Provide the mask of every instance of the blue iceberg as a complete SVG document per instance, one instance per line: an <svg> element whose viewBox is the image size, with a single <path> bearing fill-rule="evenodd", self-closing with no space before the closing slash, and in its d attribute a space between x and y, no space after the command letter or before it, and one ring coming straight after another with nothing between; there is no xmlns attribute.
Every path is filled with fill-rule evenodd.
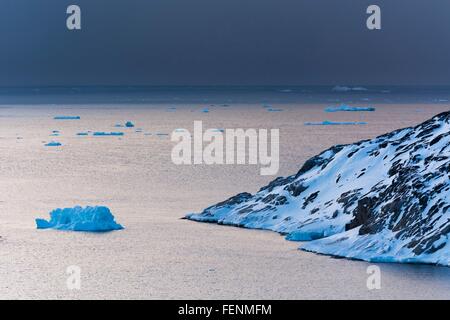
<svg viewBox="0 0 450 320"><path fill-rule="evenodd" d="M269 108L266 110L269 112L282 112L283 110L284 109Z"/></svg>
<svg viewBox="0 0 450 320"><path fill-rule="evenodd" d="M122 132L94 132L93 135L96 136L122 136L125 134Z"/></svg>
<svg viewBox="0 0 450 320"><path fill-rule="evenodd" d="M98 232L102 232L125 229L121 225L116 223L114 217L108 208L103 206L89 207L91 206L84 207L77 206L73 208L56 209L50 212L50 219L49 221L42 219L36 219L37 229L49 229L75 231Z"/></svg>
<svg viewBox="0 0 450 320"><path fill-rule="evenodd" d="M365 125L368 123L364 122L338 122L328 121L325 121L321 122L308 122L304 123L304 125L309 126L318 126L335 125Z"/></svg>
<svg viewBox="0 0 450 320"><path fill-rule="evenodd" d="M342 106L334 107L329 107L325 109L325 112L341 112L339 111L348 112L372 112L376 110L374 107L353 107L346 105L340 105Z"/></svg>
<svg viewBox="0 0 450 320"><path fill-rule="evenodd" d="M45 144L44 146L49 147L56 147L61 146L63 145L59 142L53 141L50 142Z"/></svg>
<svg viewBox="0 0 450 320"><path fill-rule="evenodd" d="M55 115L54 120L79 120L82 118L79 116L56 116Z"/></svg>
<svg viewBox="0 0 450 320"><path fill-rule="evenodd" d="M125 125L125 127L130 128L134 127L134 125L131 121L127 121Z"/></svg>

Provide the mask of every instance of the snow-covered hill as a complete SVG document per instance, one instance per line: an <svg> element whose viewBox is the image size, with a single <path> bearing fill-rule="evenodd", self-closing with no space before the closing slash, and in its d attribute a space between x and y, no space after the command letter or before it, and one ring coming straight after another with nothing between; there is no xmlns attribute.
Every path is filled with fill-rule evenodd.
<svg viewBox="0 0 450 320"><path fill-rule="evenodd" d="M445 112L415 127L398 130L372 139L351 144L335 146L308 160L296 175L285 178L277 178L254 195L243 193L208 208L199 214L189 214L186 218L197 221L232 225L248 228L272 230L287 235L288 240L309 241L300 248L308 251L370 261L430 263L450 266L450 112Z"/></svg>

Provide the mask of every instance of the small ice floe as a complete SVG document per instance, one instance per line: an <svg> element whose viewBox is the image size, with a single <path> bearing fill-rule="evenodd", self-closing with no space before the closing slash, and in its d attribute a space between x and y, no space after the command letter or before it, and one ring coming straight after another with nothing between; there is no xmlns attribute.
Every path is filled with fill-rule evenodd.
<svg viewBox="0 0 450 320"><path fill-rule="evenodd" d="M155 135L161 138L167 137L170 135L167 133L161 133L157 132L159 133L155 133Z"/></svg>
<svg viewBox="0 0 450 320"><path fill-rule="evenodd" d="M79 136L88 136L88 132L80 132L75 135Z"/></svg>
<svg viewBox="0 0 450 320"><path fill-rule="evenodd" d="M178 128L173 131L178 132L184 132L187 130L182 128Z"/></svg>
<svg viewBox="0 0 450 320"><path fill-rule="evenodd" d="M79 116L56 116L55 115L54 120L79 120L82 118Z"/></svg>
<svg viewBox="0 0 450 320"><path fill-rule="evenodd" d="M125 229L121 225L117 223L109 208L102 206L91 207L89 206L84 208L79 206L73 207L75 208L56 209L50 212L50 219L49 221L42 219L36 219L37 229L51 229L73 231L102 232Z"/></svg>
<svg viewBox="0 0 450 320"><path fill-rule="evenodd" d="M372 112L377 110L373 107L353 107L346 105L340 105L342 106L334 107L329 107L325 109L325 112L368 112Z"/></svg>
<svg viewBox="0 0 450 320"><path fill-rule="evenodd" d="M48 136L55 137L61 135L58 133L53 133Z"/></svg>
<svg viewBox="0 0 450 320"><path fill-rule="evenodd" d="M59 142L56 141L52 141L47 143L43 146L50 147L56 147L61 146L63 145Z"/></svg>
<svg viewBox="0 0 450 320"><path fill-rule="evenodd" d="M284 109L274 108L267 108L267 111L270 112L282 112L283 110Z"/></svg>
<svg viewBox="0 0 450 320"><path fill-rule="evenodd" d="M336 86L332 88L332 91L337 92L348 92L352 90L350 87L342 86Z"/></svg>
<svg viewBox="0 0 450 320"><path fill-rule="evenodd" d="M352 91L360 91L365 92L363 91L368 91L368 89L363 87L354 87L353 86Z"/></svg>
<svg viewBox="0 0 450 320"><path fill-rule="evenodd" d="M94 132L93 135L96 136L122 136L125 134L122 132Z"/></svg>
<svg viewBox="0 0 450 320"><path fill-rule="evenodd" d="M125 127L129 128L133 128L135 126L131 121L127 121L125 124Z"/></svg>
<svg viewBox="0 0 450 320"><path fill-rule="evenodd" d="M365 125L368 123L364 122L338 122L328 121L324 121L322 122L305 122L304 125L309 126L319 126L336 125Z"/></svg>
<svg viewBox="0 0 450 320"><path fill-rule="evenodd" d="M336 86L332 88L332 91L337 92L349 92L353 91L358 92L363 92L368 91L368 89L363 87L356 87L340 86Z"/></svg>
<svg viewBox="0 0 450 320"><path fill-rule="evenodd" d="M204 109L200 112L205 113L209 113L209 109L207 108Z"/></svg>
<svg viewBox="0 0 450 320"><path fill-rule="evenodd" d="M263 105L263 109L264 108L269 112L280 112L284 110L279 108L274 108L272 105L266 104L267 105Z"/></svg>

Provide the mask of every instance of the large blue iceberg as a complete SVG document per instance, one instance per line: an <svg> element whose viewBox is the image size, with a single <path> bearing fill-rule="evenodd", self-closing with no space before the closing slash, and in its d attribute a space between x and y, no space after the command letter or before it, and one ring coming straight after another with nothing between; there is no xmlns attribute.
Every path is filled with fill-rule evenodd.
<svg viewBox="0 0 450 320"><path fill-rule="evenodd" d="M50 229L63 230L76 231L99 232L103 232L124 229L121 225L116 223L114 217L109 208L102 206L91 207L89 206L84 208L79 206L72 208L56 209L50 212L50 219L49 221L42 219L36 219L37 229Z"/></svg>

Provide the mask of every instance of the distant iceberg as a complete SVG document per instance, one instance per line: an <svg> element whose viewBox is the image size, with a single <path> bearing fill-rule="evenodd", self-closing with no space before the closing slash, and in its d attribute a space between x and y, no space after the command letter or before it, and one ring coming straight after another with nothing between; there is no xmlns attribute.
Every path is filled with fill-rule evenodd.
<svg viewBox="0 0 450 320"><path fill-rule="evenodd" d="M55 147L62 146L62 144L60 142L52 141L47 143L43 146L50 147Z"/></svg>
<svg viewBox="0 0 450 320"><path fill-rule="evenodd" d="M135 126L131 121L127 121L125 124L125 127L129 128L133 128Z"/></svg>
<svg viewBox="0 0 450 320"><path fill-rule="evenodd" d="M325 112L342 112L372 112L377 110L373 107L353 107L346 105L340 105L342 106L334 107L329 107L325 109Z"/></svg>
<svg viewBox="0 0 450 320"><path fill-rule="evenodd" d="M340 86L336 86L332 88L332 91L337 92L349 92L353 91L358 92L363 92L368 91L368 89L363 87L356 87Z"/></svg>
<svg viewBox="0 0 450 320"><path fill-rule="evenodd" d="M368 123L366 122L338 122L328 121L324 121L322 122L305 122L304 125L309 126L319 126L336 125L365 125Z"/></svg>
<svg viewBox="0 0 450 320"><path fill-rule="evenodd" d="M36 219L37 229L50 229L74 231L101 232L124 229L121 225L116 223L114 217L108 208L103 206L89 207L84 207L77 206L73 208L57 209L50 212L50 220L48 221L41 219Z"/></svg>
<svg viewBox="0 0 450 320"><path fill-rule="evenodd" d="M94 132L93 135L96 136L122 136L125 134L122 132Z"/></svg>
<svg viewBox="0 0 450 320"><path fill-rule="evenodd" d="M170 135L167 133L161 133L159 132L154 134L159 137L166 137Z"/></svg>
<svg viewBox="0 0 450 320"><path fill-rule="evenodd" d="M54 120L79 120L82 118L79 116L56 116L55 115Z"/></svg>

